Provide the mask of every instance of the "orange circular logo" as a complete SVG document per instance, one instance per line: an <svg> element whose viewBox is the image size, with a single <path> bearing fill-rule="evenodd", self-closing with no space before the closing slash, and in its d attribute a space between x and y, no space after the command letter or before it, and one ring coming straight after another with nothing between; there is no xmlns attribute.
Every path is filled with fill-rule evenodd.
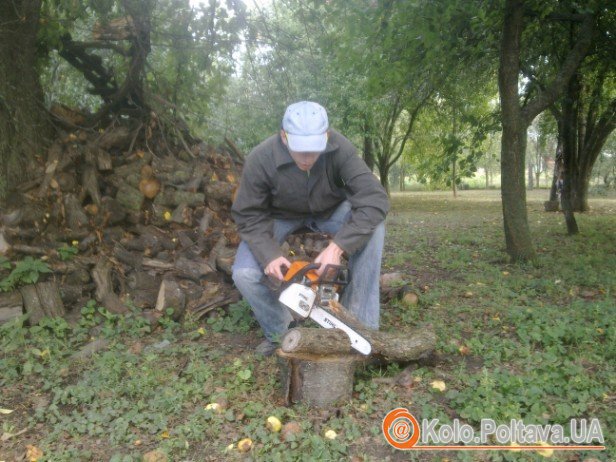
<svg viewBox="0 0 616 462"><path fill-rule="evenodd" d="M419 423L415 417L405 408L398 408L389 412L383 420L382 429L384 435L389 444L398 449L409 449L414 447L418 441L420 436L420 428Z"/></svg>

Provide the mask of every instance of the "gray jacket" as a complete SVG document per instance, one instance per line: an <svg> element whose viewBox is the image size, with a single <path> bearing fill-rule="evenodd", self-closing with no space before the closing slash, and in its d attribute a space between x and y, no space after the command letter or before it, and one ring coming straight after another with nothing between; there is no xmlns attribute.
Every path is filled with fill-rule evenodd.
<svg viewBox="0 0 616 462"><path fill-rule="evenodd" d="M334 130L330 130L327 147L309 172L304 172L297 167L278 134L267 139L252 150L246 159L240 184L232 209L232 215L238 227L240 235L263 267L282 254L280 247L273 237L273 220L303 218L310 216L328 217L344 199L351 202L351 218L332 239L350 256L366 244L376 226L384 220L389 208L389 201L384 189L365 163L357 154L355 148L349 140Z"/></svg>

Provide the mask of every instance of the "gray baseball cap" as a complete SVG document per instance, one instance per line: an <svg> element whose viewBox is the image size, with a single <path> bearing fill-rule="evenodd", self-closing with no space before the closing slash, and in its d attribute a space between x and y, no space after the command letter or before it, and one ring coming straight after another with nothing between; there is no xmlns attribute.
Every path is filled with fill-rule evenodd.
<svg viewBox="0 0 616 462"><path fill-rule="evenodd" d="M329 126L327 113L325 109L317 103L308 101L301 101L288 106L285 112L282 123L282 127L287 136L288 145L289 149L295 152L321 152L325 150L327 142L327 131Z"/></svg>

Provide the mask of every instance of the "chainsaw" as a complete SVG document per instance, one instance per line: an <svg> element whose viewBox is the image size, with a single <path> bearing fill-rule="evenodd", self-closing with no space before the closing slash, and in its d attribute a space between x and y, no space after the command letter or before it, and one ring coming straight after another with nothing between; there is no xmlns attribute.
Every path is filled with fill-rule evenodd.
<svg viewBox="0 0 616 462"><path fill-rule="evenodd" d="M316 271L321 265L304 261L295 261L287 271L284 278L283 288L279 297L279 301L291 310L293 314L301 319L311 319L324 328L336 328L345 332L350 339L352 348L365 355L369 355L371 351L371 345L367 340L350 327L336 317L326 308L330 301L339 301L339 291L349 283L348 269L338 265L326 265L322 275L318 275Z"/></svg>

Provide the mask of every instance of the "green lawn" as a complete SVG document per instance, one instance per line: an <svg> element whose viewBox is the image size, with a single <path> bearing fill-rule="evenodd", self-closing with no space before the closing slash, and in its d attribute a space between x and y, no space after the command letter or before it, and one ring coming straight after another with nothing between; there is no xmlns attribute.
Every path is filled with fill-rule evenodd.
<svg viewBox="0 0 616 462"><path fill-rule="evenodd" d="M278 388L278 366L275 358L257 359L251 352L261 339L243 304L235 306L229 316L206 322L185 321L181 326L168 319L153 327L136 315L119 318L88 304L78 326L56 319L30 329L15 324L0 326L0 408L12 413L1 413L0 461L21 460L30 444L44 452L38 460L63 461L99 460L136 461L155 449L176 461L219 461L234 460L291 461L342 460L366 461L401 460L546 460L536 452L402 452L389 447L381 433L381 423L388 410L405 406L419 419L439 418L443 424L457 419L478 429L482 417L504 423L521 418L525 424L568 424L569 419L599 417L608 450L603 452L555 452L549 460L615 460L616 390L616 199L593 199L591 213L577 216L581 235L567 237L562 215L541 211L546 191L528 193L529 220L538 256L534 265L509 265L504 250L499 191L461 191L457 200L445 192L393 194L383 272L399 271L420 296L420 304L410 307L394 301L382 307L382 329L391 330L432 325L438 336L437 352L432 361L418 365L373 366L357 371L354 400L342 406L323 410L284 406ZM296 421L301 430L285 439L267 429L264 421L272 414L283 422ZM80 360L70 356L95 339L107 340L96 354ZM250 453L238 453L237 442L245 437L254 441ZM432 381L443 381L445 391L433 389ZM323 437L328 429L338 433L334 441ZM205 408L214 401L221 405L219 411Z"/></svg>

